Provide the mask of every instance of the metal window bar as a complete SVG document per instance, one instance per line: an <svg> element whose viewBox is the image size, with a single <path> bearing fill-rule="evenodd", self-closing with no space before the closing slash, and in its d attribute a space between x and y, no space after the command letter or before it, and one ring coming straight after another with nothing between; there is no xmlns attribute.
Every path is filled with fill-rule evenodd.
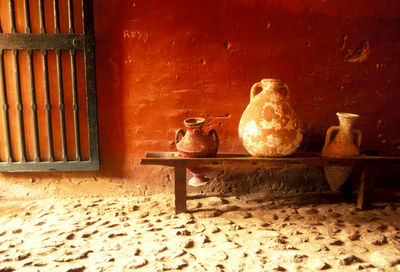
<svg viewBox="0 0 400 272"><path fill-rule="evenodd" d="M61 134L61 139L62 155L62 159L63 161L67 161L67 149L66 142L65 121L65 110L64 97L64 93L62 81L62 73L61 58L61 54L60 50L56 50L56 54L57 72L58 70L57 77L58 83L59 105L59 110L60 118L61 126L60 124Z"/></svg>
<svg viewBox="0 0 400 272"><path fill-rule="evenodd" d="M31 33L30 21L29 6L28 0L24 0L24 11L26 27L26 33Z"/></svg>
<svg viewBox="0 0 400 272"><path fill-rule="evenodd" d="M59 22L58 5L58 0L53 0L54 16L54 25L55 29L54 30L56 34L60 33L59 28Z"/></svg>
<svg viewBox="0 0 400 272"><path fill-rule="evenodd" d="M44 11L43 0L39 0L38 2L39 6L39 15L40 29L40 33L43 34L46 32L44 22Z"/></svg>
<svg viewBox="0 0 400 272"><path fill-rule="evenodd" d="M9 1L9 6L11 22L11 33L16 33L15 20L15 16L13 10L14 12L14 5L13 0L9 0L8 3Z"/></svg>
<svg viewBox="0 0 400 272"><path fill-rule="evenodd" d="M15 50L12 50L14 62L14 74L16 89L15 94L16 92L16 99L17 103L16 106L18 114L17 117L19 134L19 138L21 153L21 162L26 162L25 141L24 129L24 125L22 109L21 93L20 78L20 73L18 57L18 51L14 49Z"/></svg>
<svg viewBox="0 0 400 272"><path fill-rule="evenodd" d="M75 33L74 32L73 15L72 3L71 1L73 0L68 0L68 16L69 32L71 34Z"/></svg>
<svg viewBox="0 0 400 272"><path fill-rule="evenodd" d="M84 0L82 4L83 28L83 34L75 34L74 26L73 0L67 0L68 18L68 33L60 33L59 10L58 0L53 0L54 26L54 33L46 33L45 24L44 0L38 0L38 13L40 34L32 33L29 0L24 0L25 33L17 33L15 19L14 0L8 0L10 16L10 33L4 33L4 28L0 25L0 98L2 102L2 109L3 135L4 143L0 143L0 148L5 149L6 161L0 161L0 172L57 171L68 171L99 170L99 162L97 126L97 106L95 76L94 35L93 26L93 2ZM83 51L84 55L86 99L88 132L89 154L89 159L82 160L81 139L81 133L79 120L82 116L78 100L76 51ZM66 106L64 100L66 91L71 92L72 101L75 156L74 160L69 159L67 153L67 146L74 146L67 141L66 133L65 110ZM54 149L54 137L52 121L55 117L52 114L51 97L58 94L58 105L60 128L61 146L62 160L56 160ZM57 90L50 90L48 52L55 52L55 59L57 75ZM15 85L15 89L11 90L6 82L5 52L12 52L13 73ZM34 51L42 56L43 84L42 89L35 85L35 66L33 60ZM68 52L71 71L71 89L67 90L63 84L63 56L62 51ZM33 144L33 160L28 160L26 152L25 127L27 122L32 122ZM45 131L40 131L38 124L38 109L37 94L38 90L43 90L45 116L42 120L46 127ZM28 90L21 89L21 64L20 59L26 54L19 54L27 51ZM10 125L10 109L13 106L17 109L17 132L11 133L13 129ZM40 140L47 137L48 157L43 159L40 154ZM30 109L24 106L22 99L23 92L29 92L30 100ZM20 161L13 157L13 148L18 145L20 152ZM31 120L25 120L23 112L31 110ZM14 105L9 105L9 97L11 93L15 93ZM18 139L11 138L11 135L18 135Z"/></svg>
<svg viewBox="0 0 400 272"><path fill-rule="evenodd" d="M34 73L32 61L32 50L28 50L28 60L29 78L30 86L31 104L33 128L34 144L34 154L35 162L39 162L40 160L40 154L39 137L38 130L37 111L36 94L34 80Z"/></svg>
<svg viewBox="0 0 400 272"><path fill-rule="evenodd" d="M48 142L49 156L48 160L51 162L55 161L54 160L53 137L52 129L51 114L51 107L49 89L49 83L47 55L47 52L44 48L42 51L42 60L44 79L44 87L45 101L46 117L46 121L48 138Z"/></svg>
<svg viewBox="0 0 400 272"><path fill-rule="evenodd" d="M70 50L71 64L71 76L72 80L73 102L74 121L75 131L75 146L76 154L75 158L77 162L81 160L80 139L79 134L80 136L79 112L79 108L77 91L76 76L76 71L75 54L75 50Z"/></svg>
<svg viewBox="0 0 400 272"><path fill-rule="evenodd" d="M0 51L0 93L2 101L3 119L3 124L5 132L5 137L4 141L7 159L7 163L11 163L12 161L11 153L10 132L9 120L8 111L9 107L7 103L7 96L5 83L4 64L3 58L4 54L3 50L1 48Z"/></svg>

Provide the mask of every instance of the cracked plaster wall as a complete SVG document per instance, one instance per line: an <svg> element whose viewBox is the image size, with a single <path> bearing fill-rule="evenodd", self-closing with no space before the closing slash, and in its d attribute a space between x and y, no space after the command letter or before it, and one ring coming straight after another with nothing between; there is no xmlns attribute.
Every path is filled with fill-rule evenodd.
<svg viewBox="0 0 400 272"><path fill-rule="evenodd" d="M28 188L44 188L48 194L101 193L124 193L143 194L157 192L172 191L171 170L163 167L139 166L139 160L146 151L175 151L174 136L176 129L183 127L183 120L197 115L207 119L205 130L214 128L220 133L220 152L245 152L237 137L238 122L247 104L251 85L263 78L280 78L291 87L291 101L304 126L304 136L300 151L321 151L327 127L337 124L336 111L357 113L361 116L357 125L363 132L362 150L379 150L385 153L399 154L400 109L397 104L400 99L400 32L400 2L395 0L339 1L273 1L251 0L155 1L137 0L117 1L95 0L94 4L99 134L101 168L99 172L69 173L1 174L1 180L11 185L21 184ZM286 172L254 171L226 169L212 174L212 184L204 190L241 193L258 188L296 191L328 189L320 169L287 170ZM394 169L384 180L397 180Z"/></svg>

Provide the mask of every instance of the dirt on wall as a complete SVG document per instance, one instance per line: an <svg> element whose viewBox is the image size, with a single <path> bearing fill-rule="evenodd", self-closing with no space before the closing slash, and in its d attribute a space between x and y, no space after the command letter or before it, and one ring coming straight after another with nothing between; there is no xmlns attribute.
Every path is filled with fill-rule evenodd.
<svg viewBox="0 0 400 272"><path fill-rule="evenodd" d="M336 111L358 113L360 117L357 127L363 131L362 150L378 150L382 153L399 154L400 109L397 105L400 100L399 86L400 54L400 3L394 0L372 1L283 1L241 0L227 1L139 0L117 1L95 0L94 9L100 162L102 168L97 172L10 174L1 174L1 180L9 186L21 184L32 189L42 183L49 193L123 193L143 194L171 190L171 169L138 165L145 151L175 151L174 134L178 128L182 128L184 119L195 116L207 118L206 129L216 128L221 140L219 152L245 152L238 139L237 128L241 115L249 101L249 94L252 84L264 78L279 78L289 85L292 92L291 101L304 126L304 136L300 151L321 151L327 127L337 124ZM275 172L226 169L215 174L208 189L226 192L248 192L257 188L287 190L323 190L327 188L320 169L288 170L290 174L282 175L286 170ZM394 179L383 175L382 181Z"/></svg>

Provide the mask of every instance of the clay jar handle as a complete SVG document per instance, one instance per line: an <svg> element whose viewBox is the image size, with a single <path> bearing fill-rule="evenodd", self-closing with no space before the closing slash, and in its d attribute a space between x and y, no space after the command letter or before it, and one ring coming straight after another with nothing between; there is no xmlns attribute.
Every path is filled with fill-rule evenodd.
<svg viewBox="0 0 400 272"><path fill-rule="evenodd" d="M216 151L218 150L219 144L219 138L217 133L215 129L211 129L208 134L211 138L214 134L216 145Z"/></svg>
<svg viewBox="0 0 400 272"><path fill-rule="evenodd" d="M325 143L323 149L323 150L330 144L331 140L331 135L334 130L338 130L339 128L339 126L332 126L330 127L329 127L326 134Z"/></svg>
<svg viewBox="0 0 400 272"><path fill-rule="evenodd" d="M175 143L178 144L179 140L179 136L181 133L182 137L182 139L185 135L185 131L182 129L178 129L175 134Z"/></svg>
<svg viewBox="0 0 400 272"><path fill-rule="evenodd" d="M257 82L251 87L250 96L250 103L256 95L257 91L257 87L258 89L259 87L264 88L261 82ZM289 99L290 95L290 90L287 84L280 82L279 83L279 87L277 91L281 90L282 88L285 91L284 96L288 97Z"/></svg>
<svg viewBox="0 0 400 272"><path fill-rule="evenodd" d="M287 84L283 83L280 83L280 87L279 90L281 90L281 89L285 90L284 96L288 97L289 99L290 97L290 90Z"/></svg>
<svg viewBox="0 0 400 272"><path fill-rule="evenodd" d="M361 130L357 129L353 130L354 134L357 134L357 147L360 148L362 137L362 135Z"/></svg>
<svg viewBox="0 0 400 272"><path fill-rule="evenodd" d="M252 85L254 86L251 87L250 96L250 103L256 95L257 89L258 88L260 87L263 88L263 86L261 82L258 82Z"/></svg>

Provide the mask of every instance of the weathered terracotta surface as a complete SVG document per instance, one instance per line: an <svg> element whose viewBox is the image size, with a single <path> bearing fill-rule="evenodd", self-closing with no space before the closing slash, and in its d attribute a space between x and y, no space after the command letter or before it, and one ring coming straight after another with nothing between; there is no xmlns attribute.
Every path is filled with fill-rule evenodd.
<svg viewBox="0 0 400 272"><path fill-rule="evenodd" d="M325 142L322 152L322 156L333 157L352 157L361 155L359 149L361 144L362 134L359 129L354 129L354 125L359 116L357 114L337 112L337 115L339 119L339 126L332 126L327 130ZM341 166L328 166L324 168L326 178L330 186L331 190L336 191L342 186L350 175L353 167Z"/></svg>
<svg viewBox="0 0 400 272"><path fill-rule="evenodd" d="M186 128L186 132L182 129L178 129L175 134L175 139L176 147L178 151L180 156L193 158L210 157L215 157L217 153L219 144L219 138L217 133L215 129L211 129L208 134L203 131L203 126L205 122L204 118L195 117L184 120L184 124ZM207 169L203 167L191 167L187 169L194 175L188 182L189 185L197 187L201 186L206 185L208 181L203 174ZM179 136L182 135L181 141Z"/></svg>
<svg viewBox="0 0 400 272"><path fill-rule="evenodd" d="M278 79L264 79L252 86L250 95L251 99L241 118L239 125L239 136L246 150L253 156L264 156L273 157L286 156L291 154L297 150L302 140L302 131L301 124L289 100L289 88ZM262 89L261 93L257 94L257 89Z"/></svg>
<svg viewBox="0 0 400 272"><path fill-rule="evenodd" d="M175 135L175 139L176 147L180 155L184 157L198 158L203 157L215 157L217 153L219 142L218 134L215 129L210 130L207 135L202 129L205 122L205 118L188 118L183 122L186 128L186 132L182 129L177 130ZM182 139L178 140L180 135L182 135Z"/></svg>
<svg viewBox="0 0 400 272"><path fill-rule="evenodd" d="M327 130L325 144L322 151L322 156L333 157L348 157L359 156L360 154L359 148L360 148L362 137L362 132L358 129L354 129L354 125L356 121L359 117L357 114L348 113L344 113L338 112L337 115L339 119L339 126L332 126ZM354 141L355 137L357 137L357 142ZM332 134L336 131L335 135Z"/></svg>

